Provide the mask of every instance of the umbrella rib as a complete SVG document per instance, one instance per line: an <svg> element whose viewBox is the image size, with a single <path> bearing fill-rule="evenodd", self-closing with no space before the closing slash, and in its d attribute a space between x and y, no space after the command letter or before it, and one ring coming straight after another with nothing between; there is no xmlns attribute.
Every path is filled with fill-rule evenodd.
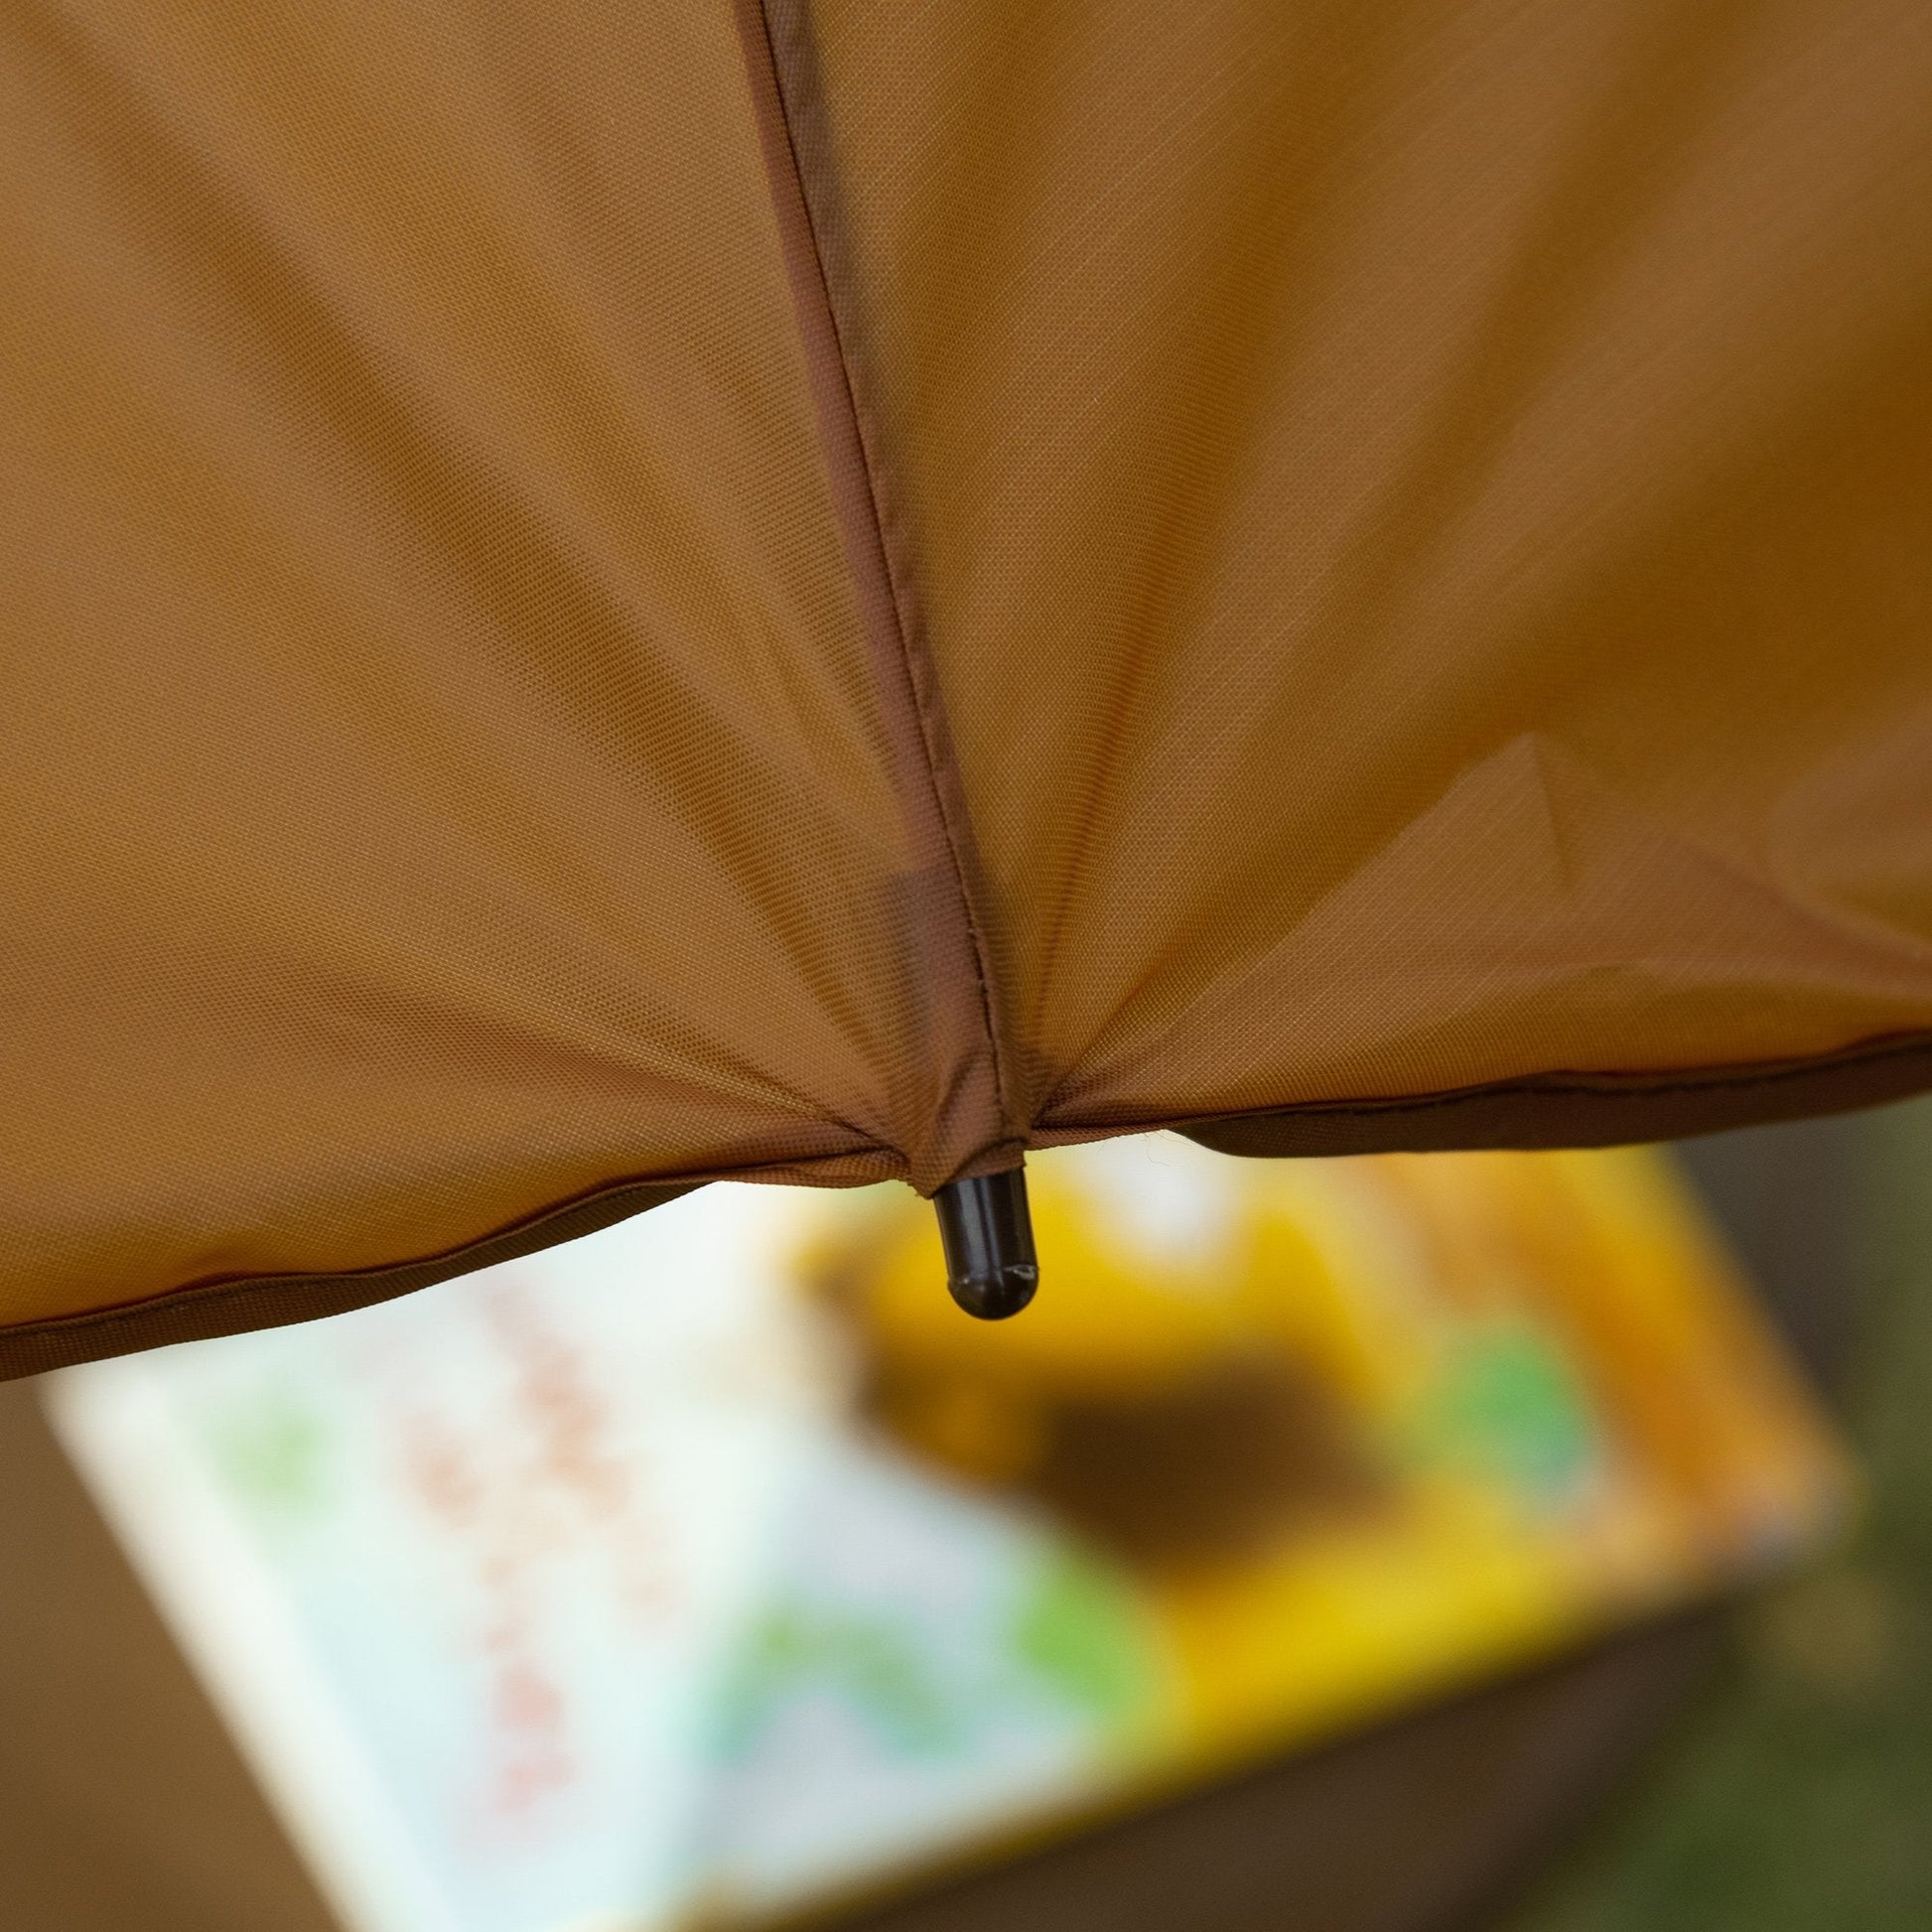
<svg viewBox="0 0 1932 1932"><path fill-rule="evenodd" d="M853 368L852 346L834 304L826 256L825 208L813 206L793 118L801 69L811 66L801 21L786 39L792 72L781 71L776 35L763 0L736 0L737 23L837 521L879 694L884 726L916 870L946 878L945 932L911 933L915 960L935 966L966 1010L940 1018L936 1036L926 1039L936 1058L934 1092L952 1095L925 1127L930 1147L905 1149L914 1184L924 1193L956 1175L1017 1165L1025 1138L1012 1110L999 1008L980 907L974 843L935 669L925 648L908 573L897 568L880 472L877 425L869 423Z"/></svg>

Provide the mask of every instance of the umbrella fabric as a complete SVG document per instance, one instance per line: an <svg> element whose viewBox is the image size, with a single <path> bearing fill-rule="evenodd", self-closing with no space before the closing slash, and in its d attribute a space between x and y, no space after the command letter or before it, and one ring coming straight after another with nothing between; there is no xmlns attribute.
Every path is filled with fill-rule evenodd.
<svg viewBox="0 0 1932 1932"><path fill-rule="evenodd" d="M938 1185L1011 1167L1031 1147L1171 1124L1244 1153L1625 1140L1854 1104L1932 1084L1932 33L1918 0L1451 0L1166 1L538 0L17 0L0 20L0 1354L13 1371L351 1306L582 1231L712 1177Z"/></svg>

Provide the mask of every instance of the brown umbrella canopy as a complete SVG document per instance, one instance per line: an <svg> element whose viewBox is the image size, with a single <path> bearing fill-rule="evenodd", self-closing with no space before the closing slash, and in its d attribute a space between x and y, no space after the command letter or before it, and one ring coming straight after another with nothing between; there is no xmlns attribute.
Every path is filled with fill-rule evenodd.
<svg viewBox="0 0 1932 1932"><path fill-rule="evenodd" d="M1858 1102L1932 1083L1932 24L1921 0L16 0L0 16L0 1317L12 1370L349 1306L586 1229L710 1177L942 1183L1012 1168L1026 1148L1170 1124L1249 1154L1640 1138Z"/></svg>

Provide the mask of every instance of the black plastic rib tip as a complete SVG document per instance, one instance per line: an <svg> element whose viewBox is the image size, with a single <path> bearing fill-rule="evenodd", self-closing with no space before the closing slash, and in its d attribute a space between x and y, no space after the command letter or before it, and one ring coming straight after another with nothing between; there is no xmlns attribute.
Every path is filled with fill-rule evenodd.
<svg viewBox="0 0 1932 1932"><path fill-rule="evenodd" d="M1035 1297L1038 1276L1024 1171L1016 1170L949 1182L933 1195L946 1260L949 1288L955 1302L969 1314L988 1321L1008 1318L1024 1310Z"/></svg>

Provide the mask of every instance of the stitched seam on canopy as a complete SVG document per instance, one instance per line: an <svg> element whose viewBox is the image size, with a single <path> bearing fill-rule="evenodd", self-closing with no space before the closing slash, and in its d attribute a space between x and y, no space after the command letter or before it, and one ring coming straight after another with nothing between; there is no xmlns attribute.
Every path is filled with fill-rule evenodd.
<svg viewBox="0 0 1932 1932"><path fill-rule="evenodd" d="M1167 1128L1206 1136L1217 1128L1309 1128L1291 1151L1302 1155L1380 1151L1406 1143L1405 1122L1462 1118L1472 1106L1524 1104L1516 1123L1532 1128L1550 1107L1572 1134L1586 1121L1574 1103L1609 1102L1617 1106L1608 1139L1651 1139L1744 1125L1803 1112L1838 1111L1897 1099L1932 1083L1932 1032L1883 1037L1816 1058L1651 1076L1605 1075L1500 1083L1375 1103L1314 1103L1273 1112L1095 1123L1046 1131L1046 1144ZM769 1171L746 1170L683 1178L623 1181L562 1203L441 1255L374 1269L318 1275L267 1275L193 1284L136 1302L0 1327L0 1380L174 1341L346 1311L585 1233L639 1206L660 1203L713 1177L749 1178ZM1676 1097L1719 1098L1729 1095L1742 1102L1702 1120L1639 1118L1641 1108ZM1336 1119L1386 1123L1390 1131L1323 1146L1321 1124ZM1467 1144L1458 1128L1443 1145ZM1554 1144L1539 1134L1531 1145Z"/></svg>
<svg viewBox="0 0 1932 1932"><path fill-rule="evenodd" d="M244 1276L191 1283L127 1303L0 1326L0 1381L172 1343L333 1316L418 1292L443 1281L574 1239L682 1195L703 1183L626 1181L563 1202L483 1236L434 1255L366 1269Z"/></svg>
<svg viewBox="0 0 1932 1932"><path fill-rule="evenodd" d="M832 298L820 221L809 196L791 116L798 76L781 73L775 36L762 0L736 0L736 16L825 459L864 626L880 673L881 695L916 852L926 845L950 878L970 961L978 1025L989 1054L999 1142L1017 1141L997 1000L984 928L972 884L972 840L934 669L920 645L910 589L894 563L874 437L869 436L848 343Z"/></svg>
<svg viewBox="0 0 1932 1932"><path fill-rule="evenodd" d="M1317 1130L1323 1121L1400 1122L1408 1118L1445 1119L1522 1103L1524 1123L1560 1119L1578 1138L1572 1145L1602 1145L1604 1139L1584 1131L1596 1120L1618 1140L1652 1140L1885 1104L1932 1087L1932 1031L1883 1035L1811 1057L1655 1073L1559 1073L1505 1080L1418 1095L1356 1101L1309 1101L1271 1109L1165 1117L1151 1121L1100 1120L1044 1127L1042 1143L1165 1129L1188 1134L1244 1129ZM1713 1125L1689 1125L1655 1110L1674 1101L1712 1101Z"/></svg>
<svg viewBox="0 0 1932 1932"><path fill-rule="evenodd" d="M894 1157L867 1140L847 1149L666 1176L628 1176L556 1201L447 1249L363 1268L202 1277L131 1301L0 1324L0 1381L117 1353L245 1328L314 1319L381 1302L572 1239L717 1180L751 1182L782 1176L807 1181L820 1174L833 1186L891 1177L890 1170L843 1180L834 1176L871 1161L885 1164ZM206 1318L227 1305L274 1311L211 1328Z"/></svg>
<svg viewBox="0 0 1932 1932"><path fill-rule="evenodd" d="M1637 1099L1768 1088L1932 1054L1932 1031L1890 1035L1820 1054L1771 1062L1749 1062L1665 1072L1557 1072L1502 1080L1411 1096L1400 1095L1356 1101L1312 1100L1279 1107L1163 1118L1157 1126L1190 1126L1326 1115L1366 1116L1432 1110L1489 1096L1624 1098ZM1087 1124L1108 1132L1138 1131L1125 1121L1097 1121Z"/></svg>

